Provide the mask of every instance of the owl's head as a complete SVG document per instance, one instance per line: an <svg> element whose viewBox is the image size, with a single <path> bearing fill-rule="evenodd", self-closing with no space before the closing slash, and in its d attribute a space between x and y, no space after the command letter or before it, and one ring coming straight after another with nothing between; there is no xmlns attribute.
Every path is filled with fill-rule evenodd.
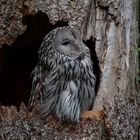
<svg viewBox="0 0 140 140"><path fill-rule="evenodd" d="M56 52L62 54L62 55L74 58L76 58L83 54L87 52L89 52L89 51L88 47L84 44L77 29L73 28L68 27L70 26L66 26L64 27L60 27L56 29L55 30L55 35L52 41L52 45L53 49L55 49Z"/></svg>

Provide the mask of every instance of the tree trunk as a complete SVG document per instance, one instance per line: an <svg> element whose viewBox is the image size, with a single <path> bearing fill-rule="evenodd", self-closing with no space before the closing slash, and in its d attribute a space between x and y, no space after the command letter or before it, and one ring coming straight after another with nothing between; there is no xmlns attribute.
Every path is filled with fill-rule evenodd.
<svg viewBox="0 0 140 140"><path fill-rule="evenodd" d="M0 139L4 140L23 139L40 139L44 140L49 139L98 139L105 140L103 139L128 140L138 140L140 134L139 126L140 122L140 118L138 114L138 104L136 98L138 94L136 82L138 63L138 57L135 49L138 45L137 39L138 33L136 10L137 1L127 0L114 0L110 1L104 0L64 0L66 1L60 0L39 0L35 1L27 0L2 0L0 6L1 12L0 19L1 23L0 24L1 28L0 46L1 50L5 48L6 44L10 47L18 37L29 29L22 23L23 17L30 16L34 17L39 13L46 14L49 19L48 23L46 24L47 28L53 27L57 24L61 26L60 21L64 21L71 26L76 26L80 30L82 38L87 42L89 41L91 52L93 56L93 63L97 59L95 63L97 78L97 94L93 108L94 115L92 118L83 120L77 125L71 124L61 124L50 117L46 120L42 120L35 110L29 112L24 104L21 105L19 110L15 107L0 106ZM0 53L0 70L4 67L3 53ZM101 117L103 111L104 117ZM37 28L37 35L39 31Z"/></svg>

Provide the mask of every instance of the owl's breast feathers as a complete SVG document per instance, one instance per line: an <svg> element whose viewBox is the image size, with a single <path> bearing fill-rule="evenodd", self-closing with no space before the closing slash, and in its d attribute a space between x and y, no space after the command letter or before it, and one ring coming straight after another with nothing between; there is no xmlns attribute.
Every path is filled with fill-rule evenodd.
<svg viewBox="0 0 140 140"><path fill-rule="evenodd" d="M92 63L90 56L90 51L87 46L83 43L81 38L77 31L69 27L61 27L55 29L46 35L44 39L38 52L38 64L33 72L33 76L32 89L29 104L32 107L36 98L38 98L40 102L40 110L42 115L48 116L49 114L53 114L61 120L69 120L73 122L78 122L82 113L90 109L93 104L95 97L95 84L96 80L95 76L93 72Z"/></svg>
<svg viewBox="0 0 140 140"><path fill-rule="evenodd" d="M95 95L94 91L95 81L95 76L92 71L92 64L90 58L89 58L85 56L80 56L84 58L73 59L65 62L58 66L53 70L49 74L44 83L44 87L45 99L44 103L41 107L42 114L48 115L52 110L52 114L55 114L58 118L62 120L64 119L73 120L77 122L79 120L81 113L87 110L92 106L94 99Z"/></svg>

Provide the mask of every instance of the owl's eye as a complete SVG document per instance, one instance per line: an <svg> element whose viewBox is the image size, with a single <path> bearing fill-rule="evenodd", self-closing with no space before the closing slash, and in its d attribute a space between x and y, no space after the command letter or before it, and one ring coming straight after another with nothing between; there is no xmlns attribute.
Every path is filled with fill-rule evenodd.
<svg viewBox="0 0 140 140"><path fill-rule="evenodd" d="M64 40L62 43L62 45L66 45L70 44L70 41L68 40Z"/></svg>

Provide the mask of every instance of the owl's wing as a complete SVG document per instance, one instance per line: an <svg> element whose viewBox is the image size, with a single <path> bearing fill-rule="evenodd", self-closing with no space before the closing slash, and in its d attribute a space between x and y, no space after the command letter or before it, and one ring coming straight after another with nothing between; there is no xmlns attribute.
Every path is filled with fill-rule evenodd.
<svg viewBox="0 0 140 140"><path fill-rule="evenodd" d="M47 75L47 70L44 71L42 66L38 64L34 69L32 73L33 80L32 81L32 88L29 100L29 103L28 108L31 109L35 103L36 99L37 100L41 103L40 104L43 102L44 98L43 91L42 93L43 84L44 80Z"/></svg>

